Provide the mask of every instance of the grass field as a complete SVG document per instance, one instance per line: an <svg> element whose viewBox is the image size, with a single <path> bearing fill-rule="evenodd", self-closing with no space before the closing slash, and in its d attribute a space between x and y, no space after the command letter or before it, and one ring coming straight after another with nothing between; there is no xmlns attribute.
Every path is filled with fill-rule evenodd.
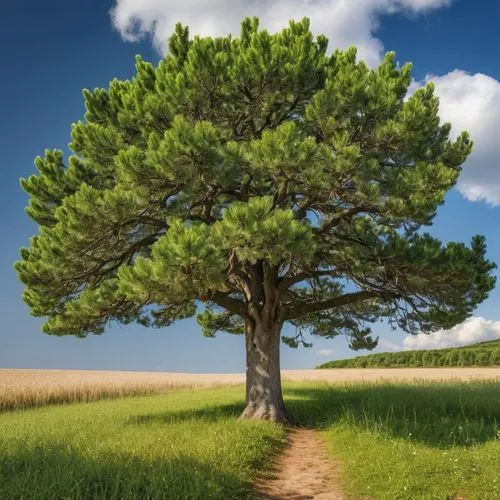
<svg viewBox="0 0 500 500"><path fill-rule="evenodd" d="M178 390L166 394L39 408L0 414L0 498L191 498L252 498L252 484L259 472L268 469L274 455L280 451L285 438L285 429L275 424L237 421L242 405L244 392L241 386L196 390ZM500 387L495 381L454 382L328 384L315 382L285 384L285 396L291 412L308 426L319 429L326 441L332 457L340 462L344 492L353 498L396 499L452 498L489 499L500 498L498 472L500 468Z"/></svg>
<svg viewBox="0 0 500 500"><path fill-rule="evenodd" d="M322 385L290 387L288 394L294 398L289 404L295 415L312 427L319 428L327 441L331 454L339 460L342 468L343 489L354 498L393 499L478 499L491 500L500 498L500 385L493 381L464 382L373 384L350 384L343 387Z"/></svg>
<svg viewBox="0 0 500 500"><path fill-rule="evenodd" d="M279 426L264 422L239 422L236 418L241 409L242 388L227 388L196 391L181 390L162 395L128 398L62 406L50 406L18 412L8 412L0 415L0 496L1 500L22 498L123 499L163 498L174 499L213 499L251 498L251 486L258 468L264 465L280 448L285 436L284 430Z"/></svg>

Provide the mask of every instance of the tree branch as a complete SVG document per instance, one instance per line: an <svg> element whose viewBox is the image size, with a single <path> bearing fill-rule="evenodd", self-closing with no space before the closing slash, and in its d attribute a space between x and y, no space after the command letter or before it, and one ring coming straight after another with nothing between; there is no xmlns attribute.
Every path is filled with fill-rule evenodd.
<svg viewBox="0 0 500 500"><path fill-rule="evenodd" d="M306 314L329 309L362 301L378 296L377 292L364 290L364 291L349 293L320 302L308 302L296 305L293 305L284 311L284 320L294 319Z"/></svg>
<svg viewBox="0 0 500 500"><path fill-rule="evenodd" d="M310 271L312 272L304 271L299 273L294 276L280 278L278 282L278 289L280 292L284 292L289 289L293 285L305 280L324 276L328 276L335 272L335 270L326 270L322 271Z"/></svg>
<svg viewBox="0 0 500 500"><path fill-rule="evenodd" d="M378 213L381 211L377 208L369 205L363 205L359 206L356 206L346 209L333 217L325 224L323 226L313 229L314 234L322 234L326 233L331 229L336 226L344 219L364 212L371 213Z"/></svg>
<svg viewBox="0 0 500 500"><path fill-rule="evenodd" d="M246 317L248 315L247 308L244 302L237 299L232 298L220 292L216 292L209 296L209 300L213 301L219 306L228 310L229 311L242 317Z"/></svg>

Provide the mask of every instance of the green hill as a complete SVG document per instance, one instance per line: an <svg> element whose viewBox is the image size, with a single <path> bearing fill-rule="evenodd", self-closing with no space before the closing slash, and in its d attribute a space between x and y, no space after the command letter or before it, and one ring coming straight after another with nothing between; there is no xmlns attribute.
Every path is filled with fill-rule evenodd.
<svg viewBox="0 0 500 500"><path fill-rule="evenodd" d="M357 368L388 367L393 368L400 367L419 367L482 366L500 366L500 340L493 340L462 347L439 349L379 353L366 355L348 359L330 361L319 366L316 368Z"/></svg>

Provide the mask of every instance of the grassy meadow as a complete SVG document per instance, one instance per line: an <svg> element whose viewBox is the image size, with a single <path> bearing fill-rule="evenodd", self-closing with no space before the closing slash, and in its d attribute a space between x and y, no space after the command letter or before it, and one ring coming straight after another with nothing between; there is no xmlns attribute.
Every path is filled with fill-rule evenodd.
<svg viewBox="0 0 500 500"><path fill-rule="evenodd" d="M283 427L265 422L240 422L236 418L241 410L242 389L227 387L196 391L181 390L154 396L132 397L81 404L57 405L0 414L0 496L2 500L23 498L120 499L166 498L171 499L225 499L252 498L252 484L259 468L265 466L280 449L285 438Z"/></svg>
<svg viewBox="0 0 500 500"><path fill-rule="evenodd" d="M195 389L180 389L164 394L9 411L0 414L0 498L107 498L225 499L254 498L251 486L260 473L269 469L275 455L281 450L286 438L286 429L268 422L240 422L236 418L243 408L244 390L242 386ZM500 467L500 388L498 381L444 382L326 384L317 382L285 383L285 396L289 409L305 425L319 430L333 459L340 464L343 490L349 498L397 499L500 499L499 471Z"/></svg>
<svg viewBox="0 0 500 500"><path fill-rule="evenodd" d="M344 491L353 498L394 499L500 499L500 386L498 381L474 381L470 382L431 382L335 385L297 386L288 388L289 405L296 416L308 425L321 430L331 454L341 463Z"/></svg>

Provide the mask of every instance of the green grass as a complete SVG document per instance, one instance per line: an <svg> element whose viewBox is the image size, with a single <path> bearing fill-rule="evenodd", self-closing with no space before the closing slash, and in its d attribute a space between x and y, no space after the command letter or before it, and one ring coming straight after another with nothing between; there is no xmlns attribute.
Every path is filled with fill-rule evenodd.
<svg viewBox="0 0 500 500"><path fill-rule="evenodd" d="M414 367L455 367L478 366L489 367L500 366L500 340L494 340L461 347L439 349L377 353L346 359L334 360L322 364L316 368L381 368Z"/></svg>
<svg viewBox="0 0 500 500"><path fill-rule="evenodd" d="M497 382L469 382L394 384L352 384L340 387L323 385L295 387L288 389L289 407L295 415L310 426L321 429L332 456L341 462L344 491L354 498L395 499L436 499L459 498L492 500L500 498L500 387Z"/></svg>
<svg viewBox="0 0 500 500"><path fill-rule="evenodd" d="M252 483L260 470L265 470L283 445L285 433L280 426L263 422L240 422L236 418L242 409L244 390L242 386L199 390L183 390L161 395L46 407L0 414L0 499L115 498L229 499L252 498ZM285 396L289 409L302 423L319 430L324 437L332 457L340 463L343 490L353 498L394 499L435 499L458 498L494 500L500 497L499 471L500 467L500 388L497 382L412 383L328 385L324 383L285 383Z"/></svg>
<svg viewBox="0 0 500 500"><path fill-rule="evenodd" d="M263 422L239 422L236 418L242 409L242 387L191 391L182 390L163 395L54 406L0 414L0 499L53 499L57 498L88 499L166 498L171 499L225 499L252 498L251 489L256 472L280 450L284 439L284 430L279 426Z"/></svg>

